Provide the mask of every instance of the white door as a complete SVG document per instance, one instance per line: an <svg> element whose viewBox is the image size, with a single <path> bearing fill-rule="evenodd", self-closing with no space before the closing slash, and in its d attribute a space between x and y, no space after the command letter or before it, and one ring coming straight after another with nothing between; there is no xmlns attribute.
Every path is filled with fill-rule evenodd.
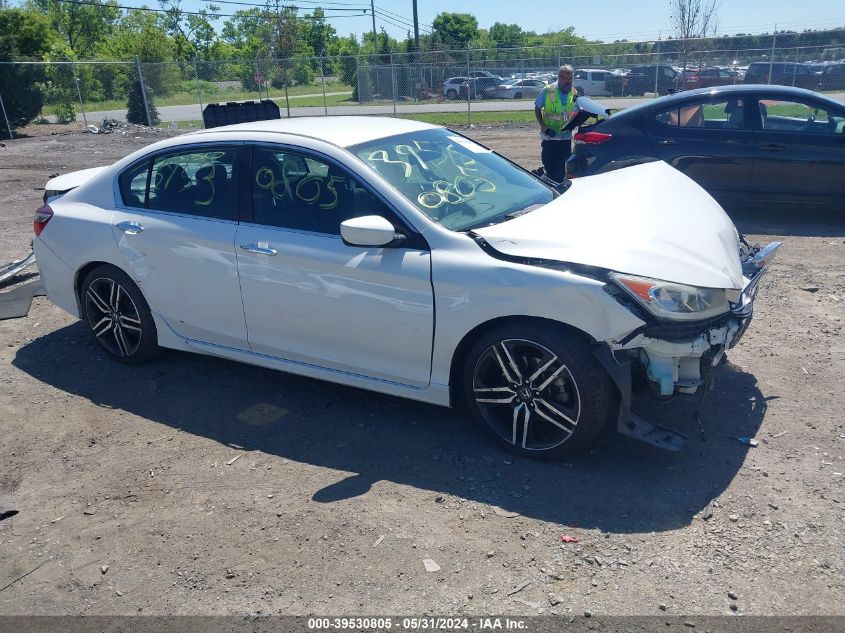
<svg viewBox="0 0 845 633"><path fill-rule="evenodd" d="M574 87L586 96L594 94L590 90L589 80L587 72L582 70L576 70L573 75L573 79L572 83Z"/></svg>
<svg viewBox="0 0 845 633"><path fill-rule="evenodd" d="M434 320L430 253L422 238L401 225L384 203L333 161L275 146L254 147L251 174L253 197L253 221L240 223L236 241L242 295L251 351L293 361L414 386L429 384ZM345 245L339 234L340 221L366 215L383 215L410 238L393 248L364 248Z"/></svg>
<svg viewBox="0 0 845 633"><path fill-rule="evenodd" d="M590 73L589 82L590 90L589 94L596 96L605 96L609 94L607 90L606 91L605 81L607 73L603 71L591 71Z"/></svg>
<svg viewBox="0 0 845 633"><path fill-rule="evenodd" d="M246 328L241 299L234 242L237 230L237 199L234 181L241 144L209 146L194 146L158 156L150 163L138 166L125 173L120 180L122 204L115 210L112 223L113 233L125 261L126 269L138 283L152 310L160 315L177 334L186 338L247 350Z"/></svg>

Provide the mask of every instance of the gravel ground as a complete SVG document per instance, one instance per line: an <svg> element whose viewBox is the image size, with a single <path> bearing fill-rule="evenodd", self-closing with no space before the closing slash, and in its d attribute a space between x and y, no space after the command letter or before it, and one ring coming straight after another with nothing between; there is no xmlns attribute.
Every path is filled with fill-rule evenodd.
<svg viewBox="0 0 845 633"><path fill-rule="evenodd" d="M784 240L784 246L761 289L753 324L703 403L701 430L690 399L655 408L651 415L691 436L683 453L666 453L608 432L589 454L571 462L539 463L513 458L491 443L476 425L444 409L221 360L174 352L141 367L109 363L78 321L37 297L27 318L0 321L0 417L2 421L0 499L20 512L0 523L0 614L358 614L389 613L612 614L845 614L845 463L843 306L845 302L845 219L811 216L796 208L792 216L760 210L735 219L754 241ZM15 140L0 149L0 264L27 254L32 217L48 175L112 162L128 152L174 132L132 129L125 134L93 135L74 132ZM537 166L539 145L532 127L469 128L466 132L528 167ZM738 442L738 436L755 436L757 449ZM423 559L436 560L440 571L427 572Z"/></svg>

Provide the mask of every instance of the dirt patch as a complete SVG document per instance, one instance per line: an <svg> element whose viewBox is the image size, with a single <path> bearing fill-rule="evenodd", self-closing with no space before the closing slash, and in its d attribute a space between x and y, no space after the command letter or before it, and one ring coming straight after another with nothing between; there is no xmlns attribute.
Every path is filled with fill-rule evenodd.
<svg viewBox="0 0 845 633"><path fill-rule="evenodd" d="M693 417L694 403L682 400L654 414L691 437L683 454L670 454L607 433L590 454L571 462L541 464L513 458L493 445L475 425L443 409L206 357L173 352L145 366L128 367L107 361L79 322L37 297L27 318L0 322L0 415L3 431L0 500L20 513L0 522L0 586L49 561L0 594L0 614L444 613L582 614L676 614L762 614L845 614L845 464L843 307L845 303L845 223L841 218L771 217L762 210L736 219L755 241L784 240L782 252L764 283L750 330L703 403L703 433ZM10 261L27 253L33 213L49 175L109 163L173 131L151 131L145 134L73 134L17 140L0 149L0 261ZM469 128L465 131L530 169L539 165L539 142L533 127ZM755 436L757 449L738 442L738 436ZM423 559L436 560L440 571L427 572Z"/></svg>

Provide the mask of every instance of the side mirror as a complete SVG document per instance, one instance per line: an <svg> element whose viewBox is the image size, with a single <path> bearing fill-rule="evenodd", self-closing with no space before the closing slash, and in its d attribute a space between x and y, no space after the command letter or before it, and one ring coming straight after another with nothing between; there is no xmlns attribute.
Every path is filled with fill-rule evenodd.
<svg viewBox="0 0 845 633"><path fill-rule="evenodd" d="M342 222L340 226L341 236L344 243L350 246L367 247L382 247L396 243L405 239L404 235L398 233L392 223L383 217L375 215L371 215L350 219Z"/></svg>

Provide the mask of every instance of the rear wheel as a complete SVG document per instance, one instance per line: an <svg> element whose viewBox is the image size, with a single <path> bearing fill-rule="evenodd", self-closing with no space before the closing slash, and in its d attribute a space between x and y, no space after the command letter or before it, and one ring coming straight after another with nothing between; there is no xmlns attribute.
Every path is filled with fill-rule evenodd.
<svg viewBox="0 0 845 633"><path fill-rule="evenodd" d="M613 393L608 377L593 356L591 346L576 335L563 331L548 331L532 325L500 327L481 337L469 352L464 371L464 394L466 406L502 444L518 454L541 459L553 459L584 449L604 427L611 408Z"/></svg>
<svg viewBox="0 0 845 633"><path fill-rule="evenodd" d="M131 279L122 270L109 266L100 266L89 273L82 282L81 295L84 318L99 344L112 358L128 364L141 363L157 355L160 351L157 342L157 331L148 305L140 291Z"/></svg>
<svg viewBox="0 0 845 633"><path fill-rule="evenodd" d="M522 93L520 92L514 94L514 99L522 99Z"/></svg>

